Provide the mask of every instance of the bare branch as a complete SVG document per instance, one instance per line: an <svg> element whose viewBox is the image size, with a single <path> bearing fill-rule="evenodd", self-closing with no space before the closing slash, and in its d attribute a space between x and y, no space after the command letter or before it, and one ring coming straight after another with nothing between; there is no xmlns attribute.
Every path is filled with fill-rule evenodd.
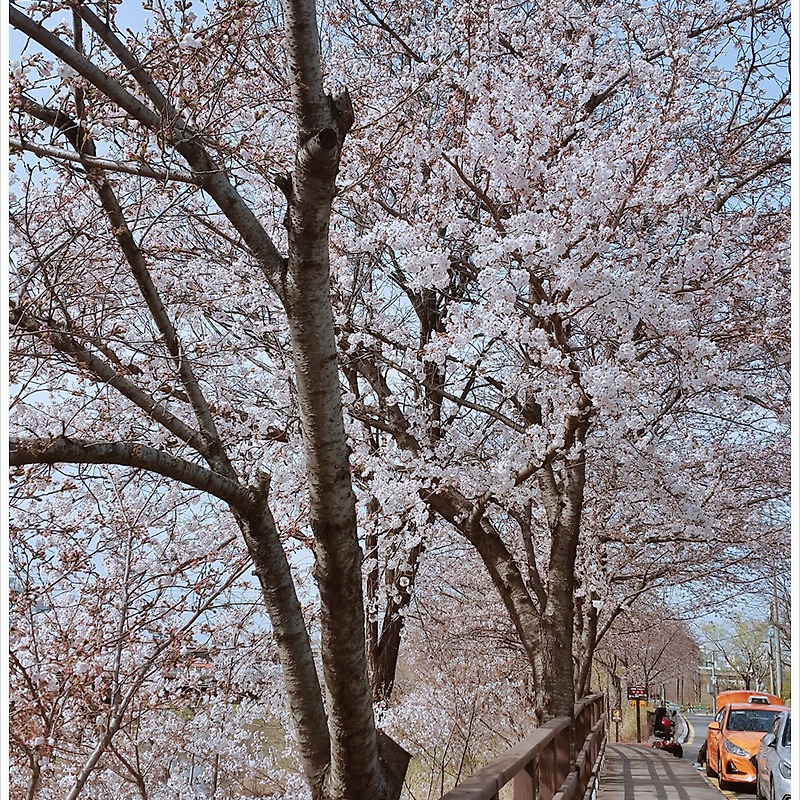
<svg viewBox="0 0 800 800"><path fill-rule="evenodd" d="M201 186L202 182L194 175L183 170L163 169L154 168L143 164L132 163L75 154L58 148L35 144L30 142L9 138L10 151L19 150L59 161L78 163L97 169L155 179L161 181L174 181Z"/></svg>
<svg viewBox="0 0 800 800"><path fill-rule="evenodd" d="M161 127L161 117L142 103L88 59L67 44L53 33L31 19L12 5L9 5L9 21L12 27L28 36L79 73L116 104L148 128L156 130Z"/></svg>
<svg viewBox="0 0 800 800"><path fill-rule="evenodd" d="M101 381L113 387L129 400L144 411L154 420L202 454L206 454L207 446L200 433L190 427L110 365L78 343L74 334L56 329L52 323L40 323L18 307L12 307L9 314L11 323L27 333L46 339L48 344L86 367Z"/></svg>
<svg viewBox="0 0 800 800"><path fill-rule="evenodd" d="M758 169L736 181L725 193L717 197L714 203L713 210L716 212L722 209L726 202L732 198L738 191L752 181L764 175L777 166L789 166L791 163L791 151L787 150L770 160L761 165Z"/></svg>
<svg viewBox="0 0 800 800"><path fill-rule="evenodd" d="M256 500L252 494L238 483L214 471L143 444L126 442L92 442L61 437L46 439L25 439L11 438L9 446L9 466L21 466L29 464L114 464L142 469L171 478L217 497L239 510L250 513Z"/></svg>
<svg viewBox="0 0 800 800"><path fill-rule="evenodd" d="M197 448L215 469L219 469L229 477L234 477L234 472L225 454L207 401L191 366L183 353L180 340L165 308L148 268L143 254L129 229L125 215L113 189L102 171L96 170L83 162L109 221L111 229L129 265L155 323L164 338L167 347L176 364L179 375L206 440L203 446ZM23 98L23 107L26 112L60 130L83 158L83 153L93 156L95 152L94 143L79 124L59 110L49 108L27 98ZM125 395L147 411L153 402L127 382ZM114 381L114 376L106 369L104 378L121 391L123 384ZM103 364L97 363L92 368L103 368ZM187 441L183 435L175 433Z"/></svg>
<svg viewBox="0 0 800 800"><path fill-rule="evenodd" d="M77 71L111 100L147 128L161 133L187 161L205 189L249 246L276 292L280 293L280 276L283 266L283 259L268 234L233 186L225 173L214 161L203 146L199 134L191 130L178 117L171 117L165 103L161 110L164 116L149 109L93 63L72 48L51 32L12 6L9 10L9 21L12 26L29 37ZM139 77L140 85L147 82L142 76L143 71L138 61L118 38L106 27L104 33L104 42L114 42L114 50L129 70ZM81 16L92 24L91 18L83 8ZM151 93L156 99L164 96L155 88ZM99 26L105 27L98 19Z"/></svg>
<svg viewBox="0 0 800 800"><path fill-rule="evenodd" d="M424 63L424 59L410 47L407 43L387 22L385 18L380 16L371 4L366 0L360 0L361 3L377 22L379 27L385 31L401 45L406 55L417 63Z"/></svg>

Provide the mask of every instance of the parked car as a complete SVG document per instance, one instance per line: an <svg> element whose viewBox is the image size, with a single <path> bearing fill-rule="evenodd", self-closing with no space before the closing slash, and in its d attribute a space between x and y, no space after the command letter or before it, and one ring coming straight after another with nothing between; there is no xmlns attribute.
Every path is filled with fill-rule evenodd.
<svg viewBox="0 0 800 800"><path fill-rule="evenodd" d="M718 777L721 789L733 784L755 785L756 778L755 756L763 737L772 727L777 716L786 710L785 706L766 704L762 702L750 703L731 703L721 708L713 721L709 723L706 741L706 775Z"/></svg>
<svg viewBox="0 0 800 800"><path fill-rule="evenodd" d="M756 785L756 800L791 800L791 712L787 710L777 716L770 731L762 738L756 757L757 780Z"/></svg>
<svg viewBox="0 0 800 800"><path fill-rule="evenodd" d="M716 696L715 703L716 712L718 712L726 705L734 703L742 703L785 706L784 700L778 696L763 691L743 690L729 690L720 693Z"/></svg>

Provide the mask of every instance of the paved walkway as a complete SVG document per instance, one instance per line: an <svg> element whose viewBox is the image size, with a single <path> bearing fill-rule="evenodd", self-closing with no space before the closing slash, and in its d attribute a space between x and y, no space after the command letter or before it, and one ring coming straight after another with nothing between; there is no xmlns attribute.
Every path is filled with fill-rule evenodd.
<svg viewBox="0 0 800 800"><path fill-rule="evenodd" d="M609 744L606 749L605 765L600 778L597 800L722 800L723 795L708 783L687 759L678 759L669 754L641 745Z"/></svg>

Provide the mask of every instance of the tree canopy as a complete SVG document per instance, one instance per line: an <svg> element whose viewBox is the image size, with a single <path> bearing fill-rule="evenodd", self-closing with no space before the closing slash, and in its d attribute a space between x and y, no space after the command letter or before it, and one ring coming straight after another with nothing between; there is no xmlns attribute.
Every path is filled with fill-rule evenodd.
<svg viewBox="0 0 800 800"><path fill-rule="evenodd" d="M305 0L270 2L145 3L134 24L124 3L13 3L9 17L20 45L11 84L11 464L20 656L11 680L25 700L15 741L15 778L32 799L63 786L75 798L103 769L156 798L160 766L141 767L140 708L181 706L153 689L154 676L204 652L222 671L232 632L241 630L258 680L215 677L220 699L206 710L224 716L243 697L267 693L259 709L242 707L239 726L277 719L293 732L269 747L274 770L297 769L313 800L400 796L409 754L375 724L413 748L412 682L402 680L408 712L391 703L401 666L417 665L421 698L446 679L448 664L430 665L431 620L444 613L475 615L460 627L482 643L493 625L503 632L497 668L514 685L490 690L524 705L540 720L572 713L575 697L588 691L594 652L619 616L648 591L699 579L722 586L761 554L782 559L788 544L781 510L788 494L789 280L787 4L641 2L533 4L345 2L319 9ZM78 743L54 709L90 681L113 689ZM41 619L54 649L92 639L94 661L55 678L32 638ZM80 616L60 616L82 592L102 597L107 576L122 574L96 642ZM202 747L203 776L220 792L224 764ZM454 691L451 713L472 720L481 703ZM259 617L243 572L251 562L268 621ZM234 770L260 755L222 752ZM399 655L404 632L416 646L404 663ZM431 774L449 762L441 753L429 759ZM279 791L301 791L288 777Z"/></svg>

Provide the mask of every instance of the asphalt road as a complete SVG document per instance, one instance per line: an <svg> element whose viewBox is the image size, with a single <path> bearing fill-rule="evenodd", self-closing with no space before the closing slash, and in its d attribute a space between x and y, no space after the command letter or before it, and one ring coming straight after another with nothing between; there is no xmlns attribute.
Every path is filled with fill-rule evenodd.
<svg viewBox="0 0 800 800"><path fill-rule="evenodd" d="M698 753L705 740L707 731L707 724L714 718L709 715L702 716L698 715L686 715L685 719L688 724L688 736L683 746L684 750L684 759L690 762L705 775L705 767L697 764ZM731 800L746 798L750 800L755 797L755 787L743 787L742 789L732 790L720 790L723 795ZM717 778L706 778L712 785L719 790Z"/></svg>

